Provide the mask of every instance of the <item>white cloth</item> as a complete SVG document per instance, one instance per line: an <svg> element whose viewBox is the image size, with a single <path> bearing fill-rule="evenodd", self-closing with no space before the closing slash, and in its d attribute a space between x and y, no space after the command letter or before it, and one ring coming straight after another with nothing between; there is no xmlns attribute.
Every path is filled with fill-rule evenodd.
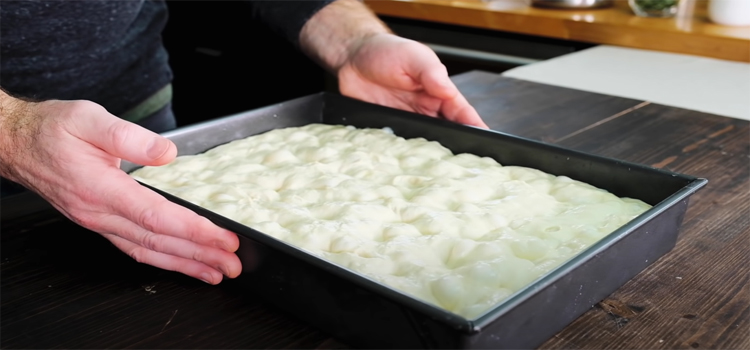
<svg viewBox="0 0 750 350"><path fill-rule="evenodd" d="M602 45L570 54L516 68L503 72L503 76L563 87L640 100L729 117L750 120L750 63L738 62L688 55Z"/></svg>

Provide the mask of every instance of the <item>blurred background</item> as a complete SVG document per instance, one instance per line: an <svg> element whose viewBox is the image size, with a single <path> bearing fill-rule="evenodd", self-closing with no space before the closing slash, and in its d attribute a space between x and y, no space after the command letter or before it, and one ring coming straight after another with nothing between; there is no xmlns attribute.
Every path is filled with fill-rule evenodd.
<svg viewBox="0 0 750 350"><path fill-rule="evenodd" d="M333 78L289 44L281 40L261 23L249 17L249 11L241 1L167 1L170 12L170 18L164 33L164 40L175 76L173 108L180 126L260 107L321 91L337 91ZM380 16L399 35L431 44L452 75L476 69L499 73L518 66L563 55L593 46L585 43L546 38L394 17Z"/></svg>

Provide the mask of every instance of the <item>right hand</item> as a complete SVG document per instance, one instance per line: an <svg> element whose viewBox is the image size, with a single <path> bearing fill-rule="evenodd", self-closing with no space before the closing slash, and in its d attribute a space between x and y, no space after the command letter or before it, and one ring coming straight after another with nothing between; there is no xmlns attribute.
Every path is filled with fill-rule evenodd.
<svg viewBox="0 0 750 350"><path fill-rule="evenodd" d="M38 193L66 216L80 225L102 235L118 248L139 262L168 270L176 271L212 284L218 284L224 276L235 278L241 271L241 263L235 253L239 246L239 239L234 233L218 227L207 219L142 186L120 169L120 160L124 159L137 164L155 166L167 164L176 157L177 149L171 141L135 124L120 119L112 115L99 105L89 101L59 101L29 102L16 99L0 91L0 174Z"/></svg>

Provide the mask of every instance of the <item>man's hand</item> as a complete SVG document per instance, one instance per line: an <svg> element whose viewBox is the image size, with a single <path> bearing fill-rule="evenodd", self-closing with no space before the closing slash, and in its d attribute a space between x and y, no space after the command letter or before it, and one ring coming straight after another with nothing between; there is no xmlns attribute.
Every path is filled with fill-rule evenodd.
<svg viewBox="0 0 750 350"><path fill-rule="evenodd" d="M471 106L449 78L445 67L430 48L420 43L390 34L378 34L366 37L358 48L338 71L339 88L342 94L370 102L436 117L442 117L459 123L487 128L475 109Z"/></svg>
<svg viewBox="0 0 750 350"><path fill-rule="evenodd" d="M212 284L218 284L225 275L231 278L238 276L241 270L241 263L234 253L239 247L238 237L231 232L217 227L207 219L170 201L139 184L119 168L121 159L144 165L164 165L176 157L176 146L170 141L137 125L124 121L108 113L103 107L88 101L60 101L28 102L16 99L0 91L0 174L38 193L69 218L82 226L99 233L137 261L168 270L177 271Z"/></svg>
<svg viewBox="0 0 750 350"><path fill-rule="evenodd" d="M337 0L320 10L305 24L300 35L300 44L307 54L338 77L339 87L342 94L365 101L446 119L460 123L487 128L475 109L471 106L449 78L446 69L437 56L429 47L412 40L396 36L363 4L356 0Z"/></svg>

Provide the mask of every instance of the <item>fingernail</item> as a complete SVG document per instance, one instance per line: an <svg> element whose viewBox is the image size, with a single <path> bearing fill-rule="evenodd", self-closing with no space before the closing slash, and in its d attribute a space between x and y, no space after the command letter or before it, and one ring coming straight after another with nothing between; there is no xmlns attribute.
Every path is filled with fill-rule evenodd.
<svg viewBox="0 0 750 350"><path fill-rule="evenodd" d="M208 273L201 273L200 275L200 279L204 282L210 284L212 284L211 279L211 275Z"/></svg>
<svg viewBox="0 0 750 350"><path fill-rule="evenodd" d="M164 155L168 151L170 146L169 141L163 138L159 137L154 137L149 144L147 150L147 156L152 159L157 159Z"/></svg>

